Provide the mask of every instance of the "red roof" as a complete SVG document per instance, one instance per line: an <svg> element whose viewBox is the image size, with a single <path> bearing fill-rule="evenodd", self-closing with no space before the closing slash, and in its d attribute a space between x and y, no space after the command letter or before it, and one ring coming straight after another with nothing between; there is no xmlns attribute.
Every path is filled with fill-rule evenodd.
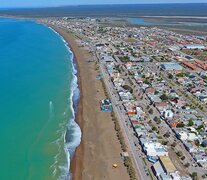
<svg viewBox="0 0 207 180"><path fill-rule="evenodd" d="M170 125L173 127L175 127L179 124L181 123L179 122L170 122Z"/></svg>
<svg viewBox="0 0 207 180"><path fill-rule="evenodd" d="M141 123L137 121L132 121L132 124L135 125L140 125Z"/></svg>
<svg viewBox="0 0 207 180"><path fill-rule="evenodd" d="M196 66L193 64L186 61L183 61L182 63L189 68L193 70L196 70Z"/></svg>
<svg viewBox="0 0 207 180"><path fill-rule="evenodd" d="M155 105L156 106L167 106L167 104L162 102L158 103L160 102L156 102Z"/></svg>
<svg viewBox="0 0 207 180"><path fill-rule="evenodd" d="M207 69L207 64L201 61L196 60L195 63L196 61L197 66L205 70Z"/></svg>
<svg viewBox="0 0 207 180"><path fill-rule="evenodd" d="M126 113L129 115L135 115L137 113L135 112L131 111Z"/></svg>
<svg viewBox="0 0 207 180"><path fill-rule="evenodd" d="M146 93L154 93L155 91L155 89L150 87L151 88L147 88L146 91Z"/></svg>

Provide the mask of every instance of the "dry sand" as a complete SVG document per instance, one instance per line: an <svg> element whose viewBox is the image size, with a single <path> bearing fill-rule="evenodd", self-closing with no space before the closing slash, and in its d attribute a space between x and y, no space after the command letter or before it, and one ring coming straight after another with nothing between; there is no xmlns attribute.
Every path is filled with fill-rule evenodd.
<svg viewBox="0 0 207 180"><path fill-rule="evenodd" d="M120 156L121 148L114 129L114 125L111 118L110 113L106 113L100 112L99 105L99 101L105 97L102 85L100 80L96 80L97 71L95 69L95 62L87 62L87 60L92 59L92 55L83 47L80 47L78 41L72 34L68 33L64 30L59 28L54 29L59 32L69 44L75 56L76 61L78 66L79 76L78 75L81 94L81 96L79 105L79 109L77 117L77 121L80 126L82 130L82 140L81 144L77 149L74 157L72 163L72 174L73 180L81 180L79 179L88 180L128 180L129 178L127 171L123 164L123 161ZM112 166L113 163L119 164L117 169L113 169Z"/></svg>

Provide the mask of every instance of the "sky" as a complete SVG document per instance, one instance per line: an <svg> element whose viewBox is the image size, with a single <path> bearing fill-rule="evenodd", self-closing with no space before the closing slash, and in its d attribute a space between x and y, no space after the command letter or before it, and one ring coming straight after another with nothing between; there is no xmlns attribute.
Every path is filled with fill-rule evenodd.
<svg viewBox="0 0 207 180"><path fill-rule="evenodd" d="M207 0L0 0L0 8L11 7L45 7L54 6L73 5L78 5L97 4L138 4L157 3L199 3L197 2L207 3Z"/></svg>

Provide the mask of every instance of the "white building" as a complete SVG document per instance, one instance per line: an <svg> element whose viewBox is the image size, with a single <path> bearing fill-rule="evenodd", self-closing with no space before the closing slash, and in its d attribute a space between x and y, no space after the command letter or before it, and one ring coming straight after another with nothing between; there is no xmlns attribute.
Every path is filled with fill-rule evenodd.
<svg viewBox="0 0 207 180"><path fill-rule="evenodd" d="M188 141L195 141L193 140L197 139L197 135L194 133L188 133Z"/></svg>
<svg viewBox="0 0 207 180"><path fill-rule="evenodd" d="M145 144L144 142L144 146L143 148L145 151L148 157L149 156L153 157L158 156L168 156L168 152L162 144L158 142L146 142Z"/></svg>
<svg viewBox="0 0 207 180"><path fill-rule="evenodd" d="M166 110L163 112L163 116L167 119L172 119L174 114L172 111L173 110Z"/></svg>
<svg viewBox="0 0 207 180"><path fill-rule="evenodd" d="M185 45L184 48L189 49L205 49L205 46L201 44L187 44L189 45Z"/></svg>
<svg viewBox="0 0 207 180"><path fill-rule="evenodd" d="M182 131L178 133L178 138L183 141L186 141L188 139L188 135L187 132L183 131Z"/></svg>

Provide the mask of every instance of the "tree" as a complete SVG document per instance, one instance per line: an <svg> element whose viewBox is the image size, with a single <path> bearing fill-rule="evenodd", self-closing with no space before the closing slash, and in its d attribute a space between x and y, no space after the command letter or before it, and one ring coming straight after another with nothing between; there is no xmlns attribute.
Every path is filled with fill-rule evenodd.
<svg viewBox="0 0 207 180"><path fill-rule="evenodd" d="M151 114L153 114L153 109L151 107L151 110L150 108L148 112Z"/></svg>
<svg viewBox="0 0 207 180"><path fill-rule="evenodd" d="M181 160L184 160L185 158L185 156L183 156L182 155Z"/></svg>
<svg viewBox="0 0 207 180"><path fill-rule="evenodd" d="M171 79L173 79L173 75L170 73L169 75L168 73L168 78Z"/></svg>
<svg viewBox="0 0 207 180"><path fill-rule="evenodd" d="M126 85L121 86L126 90L127 90L131 93L133 93L133 90L130 86Z"/></svg>
<svg viewBox="0 0 207 180"><path fill-rule="evenodd" d="M200 130L204 128L204 126L203 125L199 125L197 129L196 127L196 130Z"/></svg>
<svg viewBox="0 0 207 180"><path fill-rule="evenodd" d="M170 145L173 147L175 147L176 146L176 142L174 142Z"/></svg>
<svg viewBox="0 0 207 180"><path fill-rule="evenodd" d="M187 169L190 165L190 163L187 163L184 165Z"/></svg>
<svg viewBox="0 0 207 180"><path fill-rule="evenodd" d="M154 118L155 123L156 122L160 119L156 116Z"/></svg>
<svg viewBox="0 0 207 180"><path fill-rule="evenodd" d="M179 157L183 156L183 155L182 151L178 151L177 154Z"/></svg>
<svg viewBox="0 0 207 180"><path fill-rule="evenodd" d="M193 120L191 119L189 119L188 124L188 126L193 126L194 124Z"/></svg>
<svg viewBox="0 0 207 180"><path fill-rule="evenodd" d="M169 138L170 137L170 133L168 132L167 131L164 135L164 137Z"/></svg>
<svg viewBox="0 0 207 180"><path fill-rule="evenodd" d="M159 94L158 90L157 92L156 90L154 94L156 95Z"/></svg>
<svg viewBox="0 0 207 180"><path fill-rule="evenodd" d="M167 145L168 143L168 141L162 141L163 146L164 145Z"/></svg>
<svg viewBox="0 0 207 180"><path fill-rule="evenodd" d="M192 180L197 180L197 172L193 172L191 175L191 177L194 179Z"/></svg>
<svg viewBox="0 0 207 180"><path fill-rule="evenodd" d="M145 80L144 81L145 84L150 84L149 80L147 79Z"/></svg>
<svg viewBox="0 0 207 180"><path fill-rule="evenodd" d="M169 98L166 94L162 94L160 97L161 100L168 100Z"/></svg>
<svg viewBox="0 0 207 180"><path fill-rule="evenodd" d="M157 131L157 129L154 125L152 128L153 131Z"/></svg>
<svg viewBox="0 0 207 180"><path fill-rule="evenodd" d="M179 123L179 125L178 123L176 127L179 128L185 127L186 126L182 123Z"/></svg>

